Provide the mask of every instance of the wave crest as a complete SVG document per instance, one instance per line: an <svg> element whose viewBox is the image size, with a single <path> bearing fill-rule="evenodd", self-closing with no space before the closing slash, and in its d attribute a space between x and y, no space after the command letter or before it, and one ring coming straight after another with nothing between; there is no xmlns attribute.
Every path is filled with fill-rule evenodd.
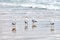
<svg viewBox="0 0 60 40"><path fill-rule="evenodd" d="M50 4L50 5L39 4L27 3L22 4L21 2L21 4L17 3L0 3L0 5L5 6L20 6L25 7L36 8L41 8L52 9L60 9L60 6Z"/></svg>

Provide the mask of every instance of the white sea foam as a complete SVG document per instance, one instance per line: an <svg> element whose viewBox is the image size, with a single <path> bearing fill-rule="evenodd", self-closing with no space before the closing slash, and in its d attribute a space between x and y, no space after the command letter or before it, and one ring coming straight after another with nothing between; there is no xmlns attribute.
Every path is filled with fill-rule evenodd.
<svg viewBox="0 0 60 40"><path fill-rule="evenodd" d="M43 4L31 3L12 3L0 2L0 5L5 6L19 6L26 7L37 8L41 8L52 9L60 9L60 5L59 7L60 3L56 2L49 4Z"/></svg>

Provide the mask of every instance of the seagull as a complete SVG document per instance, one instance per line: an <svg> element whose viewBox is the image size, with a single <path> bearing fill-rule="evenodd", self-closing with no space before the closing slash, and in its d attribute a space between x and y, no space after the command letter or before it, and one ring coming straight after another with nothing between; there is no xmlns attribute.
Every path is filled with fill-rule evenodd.
<svg viewBox="0 0 60 40"><path fill-rule="evenodd" d="M28 24L28 20L30 19L26 18L25 17L25 22L24 20L25 24Z"/></svg>
<svg viewBox="0 0 60 40"><path fill-rule="evenodd" d="M38 22L36 20L32 20L33 23Z"/></svg>
<svg viewBox="0 0 60 40"><path fill-rule="evenodd" d="M25 23L26 24L28 24L26 20Z"/></svg>
<svg viewBox="0 0 60 40"><path fill-rule="evenodd" d="M51 18L51 23L49 24L54 25L54 20L55 19Z"/></svg>
<svg viewBox="0 0 60 40"><path fill-rule="evenodd" d="M12 25L16 25L15 21L14 23L13 21Z"/></svg>

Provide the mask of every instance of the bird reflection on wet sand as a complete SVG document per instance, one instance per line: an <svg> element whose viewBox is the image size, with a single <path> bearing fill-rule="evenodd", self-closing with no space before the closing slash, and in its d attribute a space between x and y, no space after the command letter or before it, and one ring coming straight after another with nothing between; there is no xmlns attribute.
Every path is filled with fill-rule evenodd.
<svg viewBox="0 0 60 40"><path fill-rule="evenodd" d="M12 32L16 32L16 22L13 22L12 25L13 29L12 27Z"/></svg>
<svg viewBox="0 0 60 40"><path fill-rule="evenodd" d="M16 28L13 28L12 31L15 32L16 32Z"/></svg>
<svg viewBox="0 0 60 40"><path fill-rule="evenodd" d="M28 28L28 26L25 26L25 30L29 29Z"/></svg>
<svg viewBox="0 0 60 40"><path fill-rule="evenodd" d="M54 30L54 26L52 26L50 30L51 30L52 33Z"/></svg>
<svg viewBox="0 0 60 40"><path fill-rule="evenodd" d="M32 27L32 29L36 28L37 26L33 24Z"/></svg>

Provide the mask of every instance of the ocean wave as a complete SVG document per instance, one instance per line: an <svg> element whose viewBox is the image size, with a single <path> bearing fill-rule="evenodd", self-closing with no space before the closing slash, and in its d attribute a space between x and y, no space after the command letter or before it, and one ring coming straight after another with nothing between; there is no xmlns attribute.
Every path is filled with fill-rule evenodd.
<svg viewBox="0 0 60 40"><path fill-rule="evenodd" d="M5 6L19 6L24 7L35 8L41 8L52 9L60 9L60 6L53 4L47 5L41 4L29 3L1 3L0 1L0 5Z"/></svg>

